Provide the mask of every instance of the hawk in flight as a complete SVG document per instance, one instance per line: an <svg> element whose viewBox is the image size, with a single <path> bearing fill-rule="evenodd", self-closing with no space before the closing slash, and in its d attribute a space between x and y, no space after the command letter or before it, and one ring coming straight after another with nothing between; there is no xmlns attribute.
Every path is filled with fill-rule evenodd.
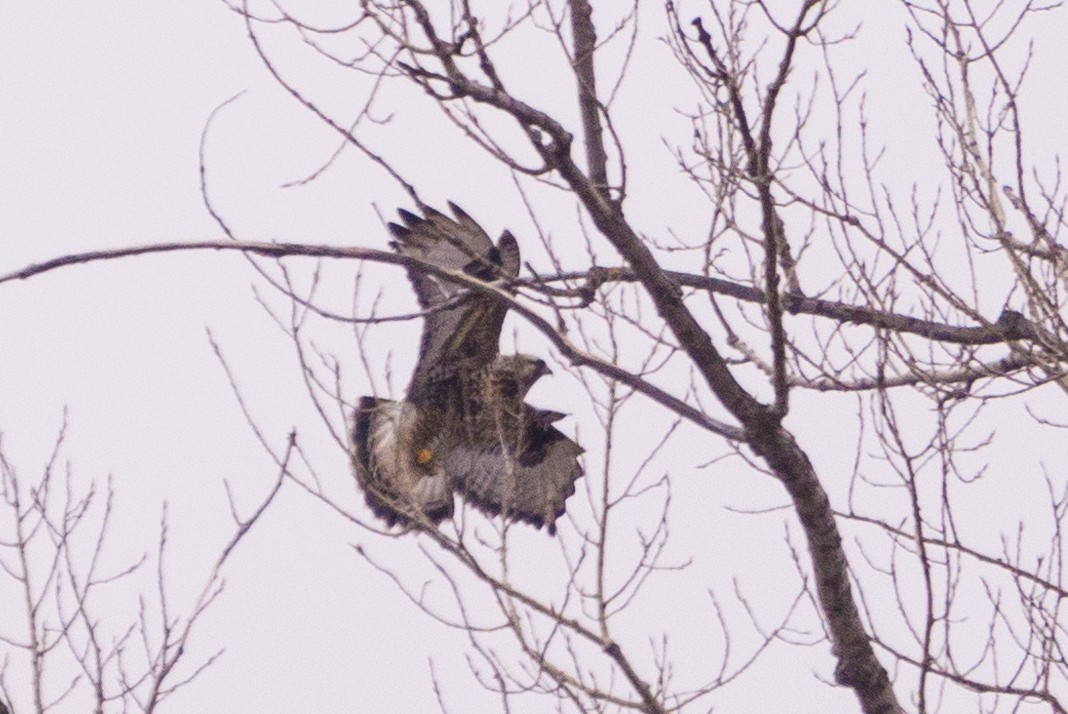
<svg viewBox="0 0 1068 714"><path fill-rule="evenodd" d="M410 269L407 274L425 314L417 363L403 402L362 396L353 418L353 459L356 476L372 511L389 524L438 523L453 514L455 492L485 513L528 523L555 534L555 524L583 471L577 459L584 449L553 426L563 413L535 408L524 401L533 383L549 372L544 361L527 355L500 355L499 339L507 304L441 277ZM425 218L400 209L401 224L390 223L391 245L398 252L448 271L455 271L513 292L506 282L519 275L520 255L516 240L507 230L496 244L468 214L450 202L455 219L432 209L425 209Z"/></svg>

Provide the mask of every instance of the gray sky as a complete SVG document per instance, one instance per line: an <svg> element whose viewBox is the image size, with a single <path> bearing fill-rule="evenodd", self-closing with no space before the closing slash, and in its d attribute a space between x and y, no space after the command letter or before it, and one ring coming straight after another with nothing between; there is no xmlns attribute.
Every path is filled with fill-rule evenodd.
<svg viewBox="0 0 1068 714"><path fill-rule="evenodd" d="M283 188L321 168L339 144L338 137L284 94L259 64L237 17L218 2L140 3L112 1L78 4L9 2L0 27L0 274L60 254L110 247L222 238L204 207L199 187L198 150L208 114L227 98L245 93L221 111L207 138L206 155L214 204L242 238L385 248L387 235L375 212L411 204L381 171L348 150L319 179L301 187ZM239 507L253 504L273 482L275 470L246 424L205 331L214 334L268 443L279 450L294 427L331 492L365 517L343 453L333 446L310 406L291 346L255 300L252 285L271 293L237 255L178 253L72 267L0 288L0 432L7 457L27 480L41 469L67 409L70 425L64 455L78 484L113 479L117 497L106 560L114 570L154 547L163 502L168 507L170 607L184 614L205 583L215 553L232 531L223 478L232 485ZM429 620L351 550L357 542L418 584L432 576L413 539L387 540L347 523L289 486L225 570L226 592L200 623L191 648L201 657L225 647L225 655L164 708L164 712L427 711L434 708L427 661L432 656L454 712L493 710L497 702L473 685L461 655L464 637ZM750 597L780 617L789 603L775 605L781 580L794 578L781 510L755 517L726 509L767 509L786 503L778 486L733 459L703 470L697 467L724 451L706 435L684 426L670 454L651 465L649 479L671 470L678 531L670 552L677 561L696 555L690 570L664 574L636 604L628 632L636 649L668 630L678 661L691 664L724 647L710 623L709 589L729 594L735 580ZM689 96L663 45L649 37L620 100L640 227L655 232L699 230L705 214L685 210L698 194L678 176L661 138L686 146L689 129L672 108ZM536 265L547 265L511 178L425 113L399 117L380 140L431 204L455 199L495 234L508 225ZM767 654L749 680L777 686L728 688L711 700L725 711L847 711L853 695L824 687L834 665L822 644L808 651L784 647ZM794 413L819 470L844 485L853 462L849 420L826 429L821 414L856 411L850 398L799 396ZM871 63L887 94L870 99L876 109L908 96L924 110L912 73L876 59L889 45L904 62L898 25L881 30L870 21L856 63ZM584 435L593 479L603 463L601 436L587 404L573 404L577 377L562 368L532 395L540 404L576 413L566 429ZM286 67L341 118L350 117L358 95L346 73L307 74L297 52L280 48ZM381 371L391 350L394 390L402 390L415 355L417 324L380 326L370 349ZM579 267L585 260L570 201L550 189L532 187L564 256ZM313 338L343 361L349 398L368 392L348 327L317 321ZM640 461L651 437L666 429L635 404L627 415L632 442L619 445L620 462ZM390 309L410 311L415 303L400 270L368 269L367 297L379 286ZM325 267L324 303L342 313L350 308L353 262ZM1054 131L1068 111L1060 92L1034 121L1036 144L1064 150ZM136 616L136 594L120 584L98 603L120 625ZM997 430L1009 442L1030 433L1020 405L998 411ZM534 562L560 563L559 549L542 534L521 534ZM523 74L532 94L566 113L574 98ZM873 112L886 140L923 125ZM550 355L544 340L512 322L522 350ZM18 617L16 601L0 586L0 623ZM1020 459L1010 452L993 460L994 482ZM1037 443L1030 459L1050 454L1064 462L1060 447ZM998 497L1028 508L1023 486ZM12 663L6 682L18 698L20 666ZM581 492L568 505L578 518L589 517ZM386 107L424 100L399 93L386 97ZM606 246L594 243L603 265L615 262ZM311 263L293 262L300 280L307 281ZM1063 74L1065 61L1063 54L1043 65ZM661 24L662 9L650 7L645 22ZM923 138L905 141L906 151L921 150ZM680 679L705 674L680 665ZM732 646L746 650L746 634L738 632ZM745 618L737 601L728 614Z"/></svg>

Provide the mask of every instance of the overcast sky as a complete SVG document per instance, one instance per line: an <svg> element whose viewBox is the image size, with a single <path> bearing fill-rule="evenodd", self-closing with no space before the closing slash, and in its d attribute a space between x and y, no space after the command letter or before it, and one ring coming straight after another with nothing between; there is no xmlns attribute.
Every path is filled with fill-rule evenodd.
<svg viewBox="0 0 1068 714"><path fill-rule="evenodd" d="M218 1L145 3L104 0L90 3L8 2L0 13L0 274L65 253L130 245L223 238L201 199L198 152L209 114L226 100L244 93L220 111L206 139L205 154L215 205L242 238L385 248L387 235L377 214L412 204L379 170L350 150L307 186L284 188L322 168L339 145L338 137L281 91L258 61L239 18ZM232 484L239 507L252 506L272 484L276 470L247 425L207 334L215 336L269 445L278 450L295 428L330 490L363 514L343 453L333 446L308 402L291 344L256 301L252 286L271 294L241 256L218 253L169 253L72 267L0 287L0 431L4 453L25 479L34 478L47 459L66 410L70 424L63 456L80 487L113 479L117 497L106 562L115 570L155 547L164 502L168 510L170 607L186 612L208 576L215 554L232 530L223 479ZM201 621L191 647L199 658L225 648L225 655L163 709L175 712L429 711L435 707L427 660L432 656L457 713L498 706L472 683L461 656L464 637L427 619L383 576L354 555L352 544L363 543L387 566L411 567L415 584L431 576L413 541L386 540L353 526L294 488L287 488L227 567L225 593ZM761 516L771 542L731 540L739 523L755 518L723 508L769 508L785 502L777 483L753 476L738 459L705 470L698 467L723 452L684 427L678 451L657 467L677 471L676 506L703 523L674 542L679 560L699 546L705 555L684 575L667 575L633 617L657 623L635 640L710 617L706 586L731 590L735 576L748 593L774 591L777 571L750 567L765 558L790 563L781 511ZM534 231L508 176L433 119L421 130L402 116L385 144L431 204L455 199L495 234L507 226L521 237ZM656 30L642 43L619 119L633 148L628 161L638 176L674 175L673 161L660 137L686 145L689 128L672 109L688 92ZM852 694L824 687L834 662L817 647L808 660L787 648L759 662L782 686L759 691L726 690L716 701L726 711L773 711L787 700L791 711L847 711ZM702 216L684 209L698 194L684 183L668 193L656 179L639 179L632 190L644 229L699 230ZM884 47L902 48L903 30L888 19L884 26L865 25L867 44L850 61L872 63L888 94L923 100L912 75L877 61ZM570 434L587 433L591 475L602 463L590 407L572 403L578 384L562 365L552 383L539 384L534 396L545 406L577 414L565 424ZM379 326L372 349L382 365L391 349L394 393L403 388L415 354L418 324ZM314 336L345 363L349 398L368 392L347 326L317 322ZM586 249L575 233L573 204L548 190L538 195L556 211L551 220L565 257L582 266ZM843 425L832 434L809 434L817 467L831 474L848 472L854 452L831 447L853 428ZM415 305L401 270L369 270L367 298L381 287L386 305L401 313ZM344 120L359 104L342 75L312 76L306 82ZM339 312L349 311L355 262L328 266L324 302ZM679 661L695 661L722 644L699 627L676 636ZM124 585L110 590L99 606L120 624L136 617L136 593ZM1038 142L1050 141L1068 110L1059 91L1033 128ZM904 111L882 125L888 143L925 122ZM620 459L641 458L647 424L635 413L635 443L620 445ZM22 616L5 582L0 587L0 628ZM549 347L529 331L519 330L519 348L551 357ZM13 661L5 681L19 704L25 670ZM1026 438L1028 422L998 422L1002 439ZM642 21L662 29L662 7L650 3ZM525 78L551 104L560 90ZM836 409L856 410L851 399L818 396ZM529 546L560 558L547 536ZM1066 64L1040 53L1043 72ZM545 258L527 237L527 253L536 264ZM677 588L684 577L703 584L684 593ZM603 245L597 245L602 265L615 262ZM798 702L797 691L814 692L823 698ZM589 512L575 496L577 518Z"/></svg>

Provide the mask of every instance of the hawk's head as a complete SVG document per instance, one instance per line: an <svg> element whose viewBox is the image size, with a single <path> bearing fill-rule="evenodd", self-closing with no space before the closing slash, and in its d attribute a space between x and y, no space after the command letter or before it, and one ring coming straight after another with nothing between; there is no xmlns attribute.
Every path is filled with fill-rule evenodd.
<svg viewBox="0 0 1068 714"><path fill-rule="evenodd" d="M491 366L490 375L491 385L502 398L522 400L536 381L543 376L551 373L544 360L524 354L498 355Z"/></svg>

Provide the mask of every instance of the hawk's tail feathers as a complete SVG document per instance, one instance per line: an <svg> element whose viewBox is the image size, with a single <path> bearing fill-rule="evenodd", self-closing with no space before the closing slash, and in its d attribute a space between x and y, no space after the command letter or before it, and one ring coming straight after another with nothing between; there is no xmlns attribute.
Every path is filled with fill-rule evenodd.
<svg viewBox="0 0 1068 714"><path fill-rule="evenodd" d="M352 443L352 461L357 482L365 496L366 503L373 513L391 526L398 525L410 526L418 522L436 524L453 514L452 488L445 477L413 472L410 465L402 458L404 422L413 406L402 402L365 396L360 400L353 416Z"/></svg>

